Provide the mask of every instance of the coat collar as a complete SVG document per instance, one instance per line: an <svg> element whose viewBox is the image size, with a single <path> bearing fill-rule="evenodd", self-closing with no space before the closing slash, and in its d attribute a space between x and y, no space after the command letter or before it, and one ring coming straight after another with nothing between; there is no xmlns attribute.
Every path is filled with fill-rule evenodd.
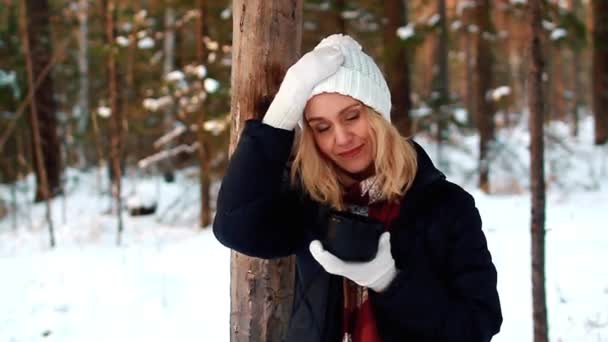
<svg viewBox="0 0 608 342"><path fill-rule="evenodd" d="M431 185L437 181L446 179L445 175L435 167L428 155L420 145L413 140L409 140L416 152L417 156L417 171L412 186L407 192L404 199L406 200L420 193L423 193Z"/></svg>

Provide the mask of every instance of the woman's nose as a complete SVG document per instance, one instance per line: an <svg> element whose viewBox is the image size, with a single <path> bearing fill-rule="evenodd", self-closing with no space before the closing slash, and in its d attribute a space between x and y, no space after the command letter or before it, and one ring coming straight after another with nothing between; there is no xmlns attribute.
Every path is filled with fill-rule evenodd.
<svg viewBox="0 0 608 342"><path fill-rule="evenodd" d="M351 142L352 138L352 134L345 128L341 126L337 125L335 128L335 141L338 146L342 146L347 145Z"/></svg>

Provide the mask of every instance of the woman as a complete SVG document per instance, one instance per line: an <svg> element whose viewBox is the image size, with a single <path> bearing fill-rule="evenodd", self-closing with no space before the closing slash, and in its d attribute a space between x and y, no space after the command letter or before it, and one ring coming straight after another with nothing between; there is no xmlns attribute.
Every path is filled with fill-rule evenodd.
<svg viewBox="0 0 608 342"><path fill-rule="evenodd" d="M296 254L296 283L294 305L286 341L357 341L366 342L409 341L489 341L499 330L502 319L496 284L496 274L481 226L481 221L473 199L467 192L445 179L418 144L401 138L390 122L390 92L378 67L351 37L332 34L289 69L276 96L262 121L251 120L247 122L222 183L213 229L218 240L227 246L250 256L270 259ZM381 223L386 231L379 238L375 257L369 261L344 261L327 251L323 242L327 235L327 216L336 211L356 213L355 217L365 216ZM295 147L295 158L288 164L294 142L294 129L299 123L302 129Z"/></svg>

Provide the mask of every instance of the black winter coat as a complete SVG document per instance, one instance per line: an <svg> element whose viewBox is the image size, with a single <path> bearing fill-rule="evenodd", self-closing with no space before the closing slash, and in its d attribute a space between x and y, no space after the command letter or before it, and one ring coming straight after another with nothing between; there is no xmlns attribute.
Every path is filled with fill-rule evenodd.
<svg viewBox="0 0 608 342"><path fill-rule="evenodd" d="M380 293L368 290L382 342L417 342L429 341L488 342L499 330L503 319L496 287L497 275L481 227L481 220L472 196L458 186L445 180L445 176L433 166L430 159L420 146L412 142L418 154L418 169L413 185L403 198L399 214L391 226L391 250L399 273L388 289ZM284 174L294 137L293 132L274 128L251 119L246 124L221 186L213 229L215 235L221 243L246 255L262 258L275 258L296 254L296 283L294 304L287 341L326 342L339 342L341 337L342 293L342 278L325 272L311 255L308 248L310 242L323 236L323 228L320 219L325 208L290 186Z"/></svg>

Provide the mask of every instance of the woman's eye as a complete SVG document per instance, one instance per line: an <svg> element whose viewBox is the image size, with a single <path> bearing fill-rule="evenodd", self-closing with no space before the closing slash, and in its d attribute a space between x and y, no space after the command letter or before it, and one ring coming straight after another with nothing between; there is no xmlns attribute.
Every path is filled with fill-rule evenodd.
<svg viewBox="0 0 608 342"><path fill-rule="evenodd" d="M329 126L325 125L317 125L315 128L315 130L319 133L321 133L327 131L329 128Z"/></svg>
<svg viewBox="0 0 608 342"><path fill-rule="evenodd" d="M359 112L357 111L352 111L347 114L346 119L350 121L350 120L354 120L358 118L359 116Z"/></svg>

